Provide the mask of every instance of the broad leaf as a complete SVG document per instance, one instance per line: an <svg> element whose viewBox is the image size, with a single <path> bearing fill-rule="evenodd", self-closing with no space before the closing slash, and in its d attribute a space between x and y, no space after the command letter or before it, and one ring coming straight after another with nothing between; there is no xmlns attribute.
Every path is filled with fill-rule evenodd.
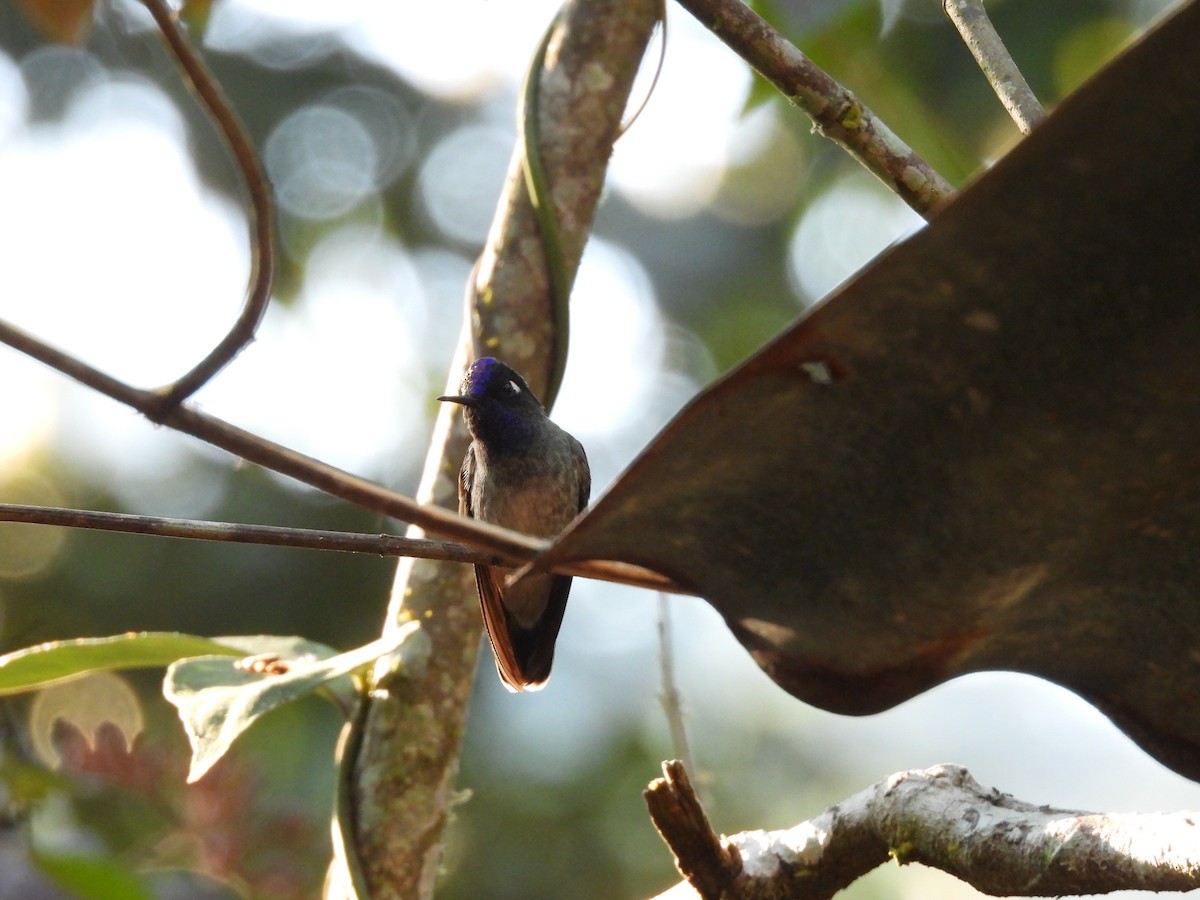
<svg viewBox="0 0 1200 900"><path fill-rule="evenodd" d="M398 648L418 627L417 623L409 623L387 636L357 649L338 655L330 648L310 642L292 648L290 655L278 655L285 671L281 674L260 674L247 667L244 660L234 660L224 657L204 657L180 660L168 668L163 688L164 696L177 707L193 750L188 782L197 781L225 754L235 739L265 713L323 688L328 688L349 704L357 697L357 689L348 675Z"/></svg>
<svg viewBox="0 0 1200 900"><path fill-rule="evenodd" d="M94 670L160 667L187 656L210 655L244 656L248 653L263 651L247 649L251 644L238 644L239 638L207 638L186 634L166 632L141 632L98 638L85 638L47 642L0 656L0 695L27 691Z"/></svg>
<svg viewBox="0 0 1200 900"><path fill-rule="evenodd" d="M769 676L797 697L834 711L862 714L882 710L953 676L982 669L1011 669L1045 676L1088 697L1152 754L1181 773L1200 778L1200 412L1200 6L1191 2L1073 96L920 233L893 250L688 406L542 560L624 560L661 571L711 601Z"/></svg>

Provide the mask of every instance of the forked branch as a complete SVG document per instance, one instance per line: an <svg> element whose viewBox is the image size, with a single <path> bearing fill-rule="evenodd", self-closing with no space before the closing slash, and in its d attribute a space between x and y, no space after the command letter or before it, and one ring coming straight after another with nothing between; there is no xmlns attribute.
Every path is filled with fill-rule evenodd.
<svg viewBox="0 0 1200 900"><path fill-rule="evenodd" d="M654 781L646 792L652 816L692 886L680 885L659 897L750 898L828 898L871 870L893 858L901 864L916 862L944 870L983 892L994 895L1053 896L1105 893L1117 890L1186 891L1200 888L1200 813L1097 814L1032 805L978 784L964 768L948 765L899 773L833 806L811 820L784 831L753 831L713 840L704 833L708 826L677 763L666 763L667 778ZM700 886L690 873L717 872ZM662 793L671 795L670 802L658 802Z"/></svg>

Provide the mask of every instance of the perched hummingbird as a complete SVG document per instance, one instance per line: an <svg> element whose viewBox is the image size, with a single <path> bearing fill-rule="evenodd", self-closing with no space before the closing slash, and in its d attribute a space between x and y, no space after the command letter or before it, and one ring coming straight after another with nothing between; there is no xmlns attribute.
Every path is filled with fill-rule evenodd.
<svg viewBox="0 0 1200 900"><path fill-rule="evenodd" d="M516 371L492 357L477 359L464 374L459 395L437 398L463 405L465 421L473 438L461 469L459 485L459 513L541 538L557 534L586 506L590 493L590 472L583 445L549 419L541 403ZM503 586L506 570L477 564L475 571L483 618L502 682L513 692L539 689L549 677L555 644L565 610L572 577L548 573L533 573L506 591Z"/></svg>

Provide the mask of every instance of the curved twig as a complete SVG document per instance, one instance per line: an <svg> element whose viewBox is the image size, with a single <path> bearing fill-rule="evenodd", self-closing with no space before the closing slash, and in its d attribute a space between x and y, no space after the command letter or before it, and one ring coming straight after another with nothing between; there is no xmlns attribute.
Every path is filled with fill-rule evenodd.
<svg viewBox="0 0 1200 900"><path fill-rule="evenodd" d="M274 212L268 181L257 153L226 97L182 32L173 13L162 0L140 0L156 22L168 50L183 74L184 80L223 140L240 173L249 201L246 211L250 229L250 277L243 309L229 332L204 359L176 381L156 391L162 415L177 406L199 389L252 341L269 302L277 261L274 239Z"/></svg>
<svg viewBox="0 0 1200 900"><path fill-rule="evenodd" d="M677 0L684 7L811 118L817 131L841 146L925 219L955 196L954 188L851 92L827 74L741 0Z"/></svg>
<svg viewBox="0 0 1200 900"><path fill-rule="evenodd" d="M659 52L655 67L654 73L644 95L629 116L622 121L618 134L618 139L626 134L638 120L647 107L659 83L665 67L666 52L668 37L668 24L666 6L666 0L660 0L659 7Z"/></svg>

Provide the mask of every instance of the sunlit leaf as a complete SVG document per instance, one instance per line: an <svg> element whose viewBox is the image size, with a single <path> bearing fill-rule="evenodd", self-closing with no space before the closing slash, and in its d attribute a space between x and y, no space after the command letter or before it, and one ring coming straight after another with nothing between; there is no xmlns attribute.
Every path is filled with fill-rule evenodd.
<svg viewBox="0 0 1200 900"><path fill-rule="evenodd" d="M140 632L107 637L52 641L0 656L0 695L26 691L97 669L121 669L165 666L182 657L205 655L219 655L242 656L260 650L251 650L234 642L240 639L210 638L171 632Z"/></svg>
<svg viewBox="0 0 1200 900"><path fill-rule="evenodd" d="M345 701L352 702L358 693L349 675L398 648L418 627L417 623L409 623L387 636L357 649L338 655L330 648L307 642L291 655L278 657L280 674L260 674L246 665L244 660L234 660L224 657L204 657L180 660L168 668L163 689L164 695L178 710L193 750L188 782L197 781L227 752L233 741L265 713L326 687Z"/></svg>
<svg viewBox="0 0 1200 900"><path fill-rule="evenodd" d="M1200 780L1200 383L1200 181L1192 176L1200 156L1200 4L1192 3L1170 18L1076 94L920 233L893 250L687 407L545 557L545 562L597 558L635 562L664 573L708 599L770 677L799 698L840 713L882 711L957 674L987 669L1017 670L1050 678L1090 699L1148 751L1181 773Z"/></svg>

